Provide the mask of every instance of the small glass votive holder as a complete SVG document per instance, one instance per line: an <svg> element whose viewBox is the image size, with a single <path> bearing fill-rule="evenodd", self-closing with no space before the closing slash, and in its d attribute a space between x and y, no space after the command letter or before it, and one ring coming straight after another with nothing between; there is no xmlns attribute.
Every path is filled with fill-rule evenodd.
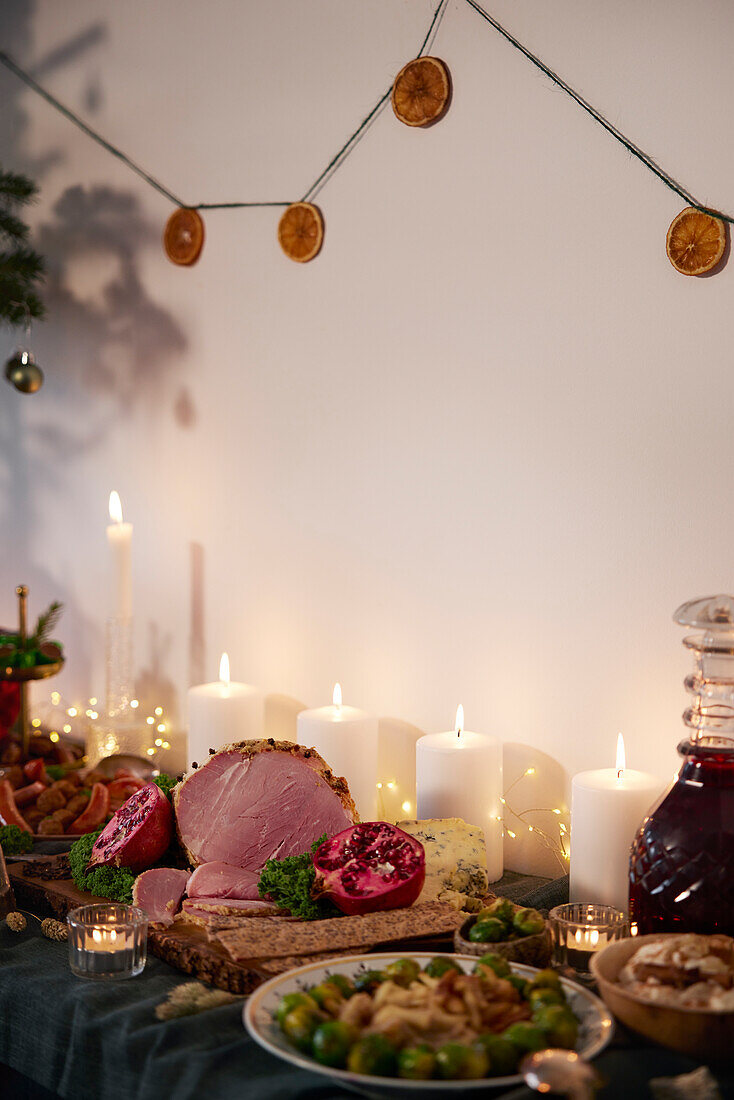
<svg viewBox="0 0 734 1100"><path fill-rule="evenodd" d="M577 903L558 905L550 911L549 916L553 955L553 965L568 977L590 981L589 966L592 955L600 951L609 943L630 936L627 914L609 905Z"/></svg>
<svg viewBox="0 0 734 1100"><path fill-rule="evenodd" d="M69 958L72 973L78 977L92 979L123 979L136 976L144 970L147 954L147 915L141 910L129 905L111 903L83 906L73 910L67 915Z"/></svg>

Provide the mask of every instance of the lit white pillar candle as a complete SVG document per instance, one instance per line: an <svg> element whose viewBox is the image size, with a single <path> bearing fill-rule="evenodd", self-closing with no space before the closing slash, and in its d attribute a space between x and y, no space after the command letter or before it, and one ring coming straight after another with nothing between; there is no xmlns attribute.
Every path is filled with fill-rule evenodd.
<svg viewBox="0 0 734 1100"><path fill-rule="evenodd" d="M377 816L378 723L376 718L361 710L342 704L341 686L337 683L334 688L333 705L301 711L297 718L297 742L303 746L314 748L323 758L335 774L346 779L360 817L364 821L375 820Z"/></svg>
<svg viewBox="0 0 734 1100"><path fill-rule="evenodd" d="M220 662L219 681L190 688L188 693L189 729L188 762L202 764L209 757L209 749L218 749L229 743L245 740L262 738L264 734L264 693L252 686L230 681L229 656L224 652Z"/></svg>
<svg viewBox="0 0 734 1100"><path fill-rule="evenodd" d="M112 555L112 569L114 596L113 616L119 619L130 619L132 615L132 587L131 554L133 524L123 522L123 514L119 494L113 490L109 498L109 514L111 522L106 529L107 537Z"/></svg>
<svg viewBox="0 0 734 1100"><path fill-rule="evenodd" d="M582 772L573 777L572 784L570 859L570 902L607 904L623 911L628 910L630 848L640 824L662 791L663 782L655 775L625 768L624 739L618 736L616 767Z"/></svg>
<svg viewBox="0 0 734 1100"><path fill-rule="evenodd" d="M503 874L503 854L501 801L502 785L502 745L495 737L464 730L463 706L458 706L454 731L430 734L419 738L416 748L417 817L422 819L459 817L468 823L483 828L486 842L489 882L497 881Z"/></svg>

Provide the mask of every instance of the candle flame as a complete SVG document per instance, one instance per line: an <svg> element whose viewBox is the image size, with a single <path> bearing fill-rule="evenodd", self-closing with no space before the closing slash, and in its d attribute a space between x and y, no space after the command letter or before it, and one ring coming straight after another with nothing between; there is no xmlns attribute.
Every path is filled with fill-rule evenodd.
<svg viewBox="0 0 734 1100"><path fill-rule="evenodd" d="M340 683L336 682L334 686L333 693L333 705L338 708L341 708L342 704L342 691Z"/></svg>
<svg viewBox="0 0 734 1100"><path fill-rule="evenodd" d="M92 937L95 942L100 943L102 940L102 934L100 930L95 928L92 932Z"/></svg>
<svg viewBox="0 0 734 1100"><path fill-rule="evenodd" d="M616 765L617 779L621 778L626 766L626 762L624 742L621 731L618 735L616 755Z"/></svg>
<svg viewBox="0 0 734 1100"><path fill-rule="evenodd" d="M457 708L455 722L455 732L459 738L464 727L464 712L463 705L459 704Z"/></svg>
<svg viewBox="0 0 734 1100"><path fill-rule="evenodd" d="M123 515L120 497L117 491L113 490L110 494L109 499L109 517L112 522L118 524L122 524L123 520Z"/></svg>
<svg viewBox="0 0 734 1100"><path fill-rule="evenodd" d="M221 657L219 669L219 678L222 683L229 686L230 682L230 667L228 654L224 652Z"/></svg>

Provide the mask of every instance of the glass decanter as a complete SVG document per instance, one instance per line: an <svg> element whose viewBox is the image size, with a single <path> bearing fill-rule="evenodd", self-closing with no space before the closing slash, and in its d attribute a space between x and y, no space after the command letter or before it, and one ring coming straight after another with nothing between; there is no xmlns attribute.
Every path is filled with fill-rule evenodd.
<svg viewBox="0 0 734 1100"><path fill-rule="evenodd" d="M702 632L686 636L683 643L695 656L695 670L684 682L694 701L682 716L690 734L677 748L684 761L675 782L643 822L632 847L630 866L630 918L640 934L664 931L707 933L719 932L734 936L734 597L718 595L684 603L675 613L674 621Z"/></svg>

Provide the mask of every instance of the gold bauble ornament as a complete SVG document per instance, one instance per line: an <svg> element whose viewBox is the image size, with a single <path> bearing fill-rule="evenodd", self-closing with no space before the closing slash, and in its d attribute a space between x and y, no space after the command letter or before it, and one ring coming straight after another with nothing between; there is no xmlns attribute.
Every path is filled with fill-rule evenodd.
<svg viewBox="0 0 734 1100"><path fill-rule="evenodd" d="M7 361L5 367L5 377L19 392L29 394L37 392L42 386L44 379L43 371L36 363L32 352L26 349L18 349Z"/></svg>

